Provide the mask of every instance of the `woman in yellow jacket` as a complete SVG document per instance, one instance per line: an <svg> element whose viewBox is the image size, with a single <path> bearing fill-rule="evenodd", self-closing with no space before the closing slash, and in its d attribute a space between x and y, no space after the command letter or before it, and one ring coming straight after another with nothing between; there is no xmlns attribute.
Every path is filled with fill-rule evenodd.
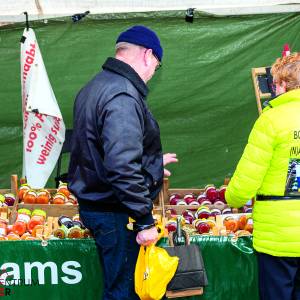
<svg viewBox="0 0 300 300"><path fill-rule="evenodd" d="M256 197L253 210L254 229L253 234L253 243L258 259L260 299L265 300L300 300L300 294L300 53L295 53L285 57L277 59L271 70L276 88L276 98L271 101L257 120L250 134L247 145L230 182L225 196L229 205L235 207L242 207L249 199Z"/></svg>

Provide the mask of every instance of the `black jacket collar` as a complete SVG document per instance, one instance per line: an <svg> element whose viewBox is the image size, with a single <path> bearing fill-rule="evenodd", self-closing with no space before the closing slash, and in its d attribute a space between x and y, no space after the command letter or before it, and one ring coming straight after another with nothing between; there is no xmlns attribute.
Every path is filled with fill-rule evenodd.
<svg viewBox="0 0 300 300"><path fill-rule="evenodd" d="M135 70L129 65L115 58L109 57L106 61L102 67L102 68L119 74L125 77L132 82L132 83L139 91L142 95L144 97L146 97L148 93L148 88L144 82Z"/></svg>

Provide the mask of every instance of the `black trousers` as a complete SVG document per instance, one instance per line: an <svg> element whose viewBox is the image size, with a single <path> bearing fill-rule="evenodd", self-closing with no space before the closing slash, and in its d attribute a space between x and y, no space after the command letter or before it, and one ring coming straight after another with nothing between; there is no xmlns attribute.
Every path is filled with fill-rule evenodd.
<svg viewBox="0 0 300 300"><path fill-rule="evenodd" d="M257 252L258 263L259 277L259 284L260 300L300 300L300 257L277 257L262 253Z"/></svg>

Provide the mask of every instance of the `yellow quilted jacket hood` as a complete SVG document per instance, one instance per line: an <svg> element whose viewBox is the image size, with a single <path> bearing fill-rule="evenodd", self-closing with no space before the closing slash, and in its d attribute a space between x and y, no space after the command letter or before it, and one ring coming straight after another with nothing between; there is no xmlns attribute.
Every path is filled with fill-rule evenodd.
<svg viewBox="0 0 300 300"><path fill-rule="evenodd" d="M297 192L296 174L295 169L300 167L300 88L283 94L271 101L257 120L251 132L245 149L227 189L225 196L228 204L234 207L241 207L250 199L257 195L280 196L287 195L292 192ZM254 205L253 214L254 225L253 238L254 247L257 251L275 256L300 257L300 199L296 200L256 200Z"/></svg>

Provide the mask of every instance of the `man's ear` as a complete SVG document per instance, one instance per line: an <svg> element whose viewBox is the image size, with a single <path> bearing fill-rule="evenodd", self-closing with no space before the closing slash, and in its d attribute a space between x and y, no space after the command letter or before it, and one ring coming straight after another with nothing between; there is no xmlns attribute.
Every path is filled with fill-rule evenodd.
<svg viewBox="0 0 300 300"><path fill-rule="evenodd" d="M152 49L148 49L145 51L144 60L145 58L145 63L147 67L151 64L152 58Z"/></svg>

